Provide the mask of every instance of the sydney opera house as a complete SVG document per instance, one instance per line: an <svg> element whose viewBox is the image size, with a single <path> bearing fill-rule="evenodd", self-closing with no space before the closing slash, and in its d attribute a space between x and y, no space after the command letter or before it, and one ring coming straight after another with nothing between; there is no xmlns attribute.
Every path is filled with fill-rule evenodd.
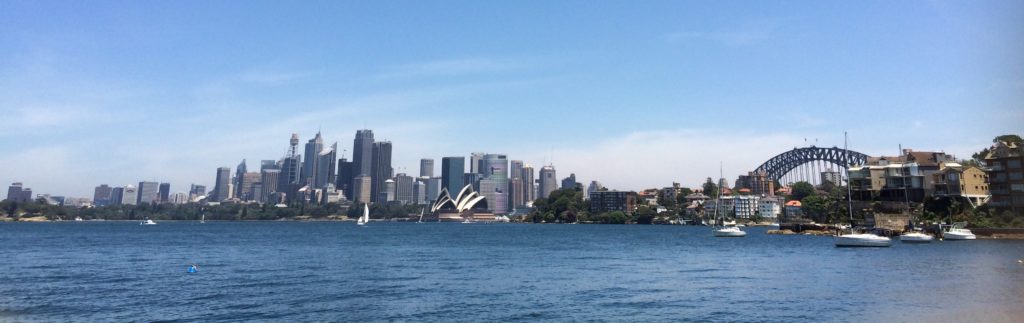
<svg viewBox="0 0 1024 323"><path fill-rule="evenodd" d="M431 208L431 213L438 221L447 222L461 222L466 220L477 221L494 221L495 217L493 213L489 212L487 202L485 196L473 191L472 185L466 185L453 200L446 187L442 190L437 199L433 204Z"/></svg>

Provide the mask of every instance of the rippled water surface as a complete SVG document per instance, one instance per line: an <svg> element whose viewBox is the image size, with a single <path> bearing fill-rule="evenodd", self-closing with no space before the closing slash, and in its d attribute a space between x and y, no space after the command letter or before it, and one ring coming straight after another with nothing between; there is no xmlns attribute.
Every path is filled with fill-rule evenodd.
<svg viewBox="0 0 1024 323"><path fill-rule="evenodd" d="M0 321L216 321L220 320L441 321L605 321L860 321L870 319L889 321L1019 321L1024 312L1024 276L1024 241L937 242L925 245L894 244L890 249L836 249L828 237L765 235L762 228L749 228L747 238L712 238L708 228L675 226L372 223L360 228L353 223L253 222L163 222L155 226L140 226L133 222L67 222L59 223L0 223ZM190 263L199 263L199 273L185 273Z"/></svg>

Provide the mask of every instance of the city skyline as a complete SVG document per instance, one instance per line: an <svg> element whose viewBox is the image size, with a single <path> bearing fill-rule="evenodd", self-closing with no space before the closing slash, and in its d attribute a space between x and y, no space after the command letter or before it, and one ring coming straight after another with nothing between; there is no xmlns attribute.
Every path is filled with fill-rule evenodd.
<svg viewBox="0 0 1024 323"><path fill-rule="evenodd" d="M262 2L247 8L189 3L169 3L157 10L145 3L90 4L0 3L0 20L10 22L0 33L0 164L0 181L23 183L35 192L89 198L98 184L120 186L145 182L171 183L171 192L182 192L192 183L214 188L213 170L247 160L279 159L287 153L287 136L299 132L303 144L322 128L325 143L340 142L336 157L354 158L349 141L357 129L374 129L376 140L394 142L391 165L413 175L421 158L470 157L470 152L497 152L539 168L553 163L561 174L575 173L581 183L597 180L609 187L632 191L679 182L694 188L716 173L721 159L728 179L743 174L779 153L807 145L842 146L842 131L850 131L850 149L871 155L895 155L901 147L948 152L961 159L990 145L994 136L1018 132L1024 117L1024 68L1020 59L1024 29L1024 4L1017 2L978 2L831 3L799 2L784 4L675 2L634 4L563 2L535 12L527 6L493 3L324 4L316 8Z"/></svg>

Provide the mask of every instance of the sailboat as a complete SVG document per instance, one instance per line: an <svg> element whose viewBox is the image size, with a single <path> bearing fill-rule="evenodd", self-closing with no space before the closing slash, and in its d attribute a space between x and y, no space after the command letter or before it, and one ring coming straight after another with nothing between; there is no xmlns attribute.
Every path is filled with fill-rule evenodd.
<svg viewBox="0 0 1024 323"><path fill-rule="evenodd" d="M366 224L369 220L369 210L367 204L364 204L364 209L363 214L357 221L357 225L362 226Z"/></svg>
<svg viewBox="0 0 1024 323"><path fill-rule="evenodd" d="M742 231L739 227L733 226L726 226L724 219L722 219L723 227L721 228L717 228L718 219L717 214L718 214L718 210L721 206L721 193L723 188L719 187L717 197L715 208L714 229L713 233L715 237L742 237L746 236L746 232ZM720 167L720 178L724 178L722 174L721 164ZM732 221L732 224L735 225L735 221Z"/></svg>
<svg viewBox="0 0 1024 323"><path fill-rule="evenodd" d="M146 218L144 221L140 222L140 225L155 225L158 224L154 221L150 219Z"/></svg>
<svg viewBox="0 0 1024 323"><path fill-rule="evenodd" d="M202 214L201 218L200 223L205 223L205 214L206 213Z"/></svg>
<svg viewBox="0 0 1024 323"><path fill-rule="evenodd" d="M422 223L422 221L424 213L425 207L423 208L421 208L421 212L418 219L417 223Z"/></svg>
<svg viewBox="0 0 1024 323"><path fill-rule="evenodd" d="M884 237L871 233L853 233L852 200L852 191L849 174L849 165L843 165L847 175L848 207L848 213L851 226L851 234L840 234L835 237L834 242L836 247L887 247L891 246L891 241L888 237ZM848 156L848 154L845 131L844 134L844 157ZM849 161L849 158L844 158L845 163Z"/></svg>
<svg viewBox="0 0 1024 323"><path fill-rule="evenodd" d="M917 231L908 231L901 234L899 238L901 242L906 243L929 243L933 241L934 237L925 233ZM904 190L908 211L910 211L909 195L907 192L906 184L904 184ZM913 229L913 220L911 220L910 223L911 228Z"/></svg>

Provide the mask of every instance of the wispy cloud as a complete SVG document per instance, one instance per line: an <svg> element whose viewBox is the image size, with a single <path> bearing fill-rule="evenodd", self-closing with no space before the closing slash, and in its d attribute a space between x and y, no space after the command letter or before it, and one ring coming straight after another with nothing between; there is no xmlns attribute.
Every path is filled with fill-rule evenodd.
<svg viewBox="0 0 1024 323"><path fill-rule="evenodd" d="M376 77L382 79L426 77L464 75L472 75L505 72L526 67L525 63L509 60L478 58L467 58L465 59L458 59L442 60L408 64L387 67Z"/></svg>

